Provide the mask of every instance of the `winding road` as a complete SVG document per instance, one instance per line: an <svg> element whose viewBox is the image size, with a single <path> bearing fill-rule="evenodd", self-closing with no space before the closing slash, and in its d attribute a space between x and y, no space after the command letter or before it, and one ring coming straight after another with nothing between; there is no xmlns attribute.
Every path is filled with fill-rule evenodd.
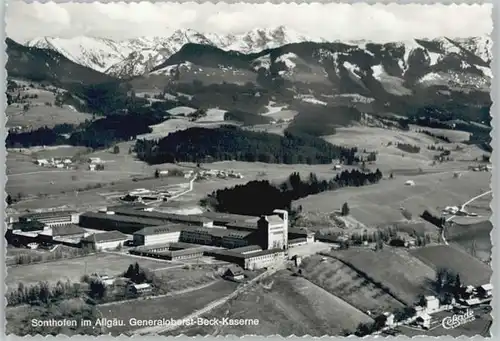
<svg viewBox="0 0 500 341"><path fill-rule="evenodd" d="M483 193L472 198L463 204L461 206L460 210L465 210L466 206L473 202L474 201L482 197L491 193L492 193L492 189L488 191ZM445 238L445 227L443 227L442 230L441 236L443 241L445 245L449 245L449 244ZM446 219L446 222L448 222L452 220L452 219L456 217L456 215L452 215Z"/></svg>

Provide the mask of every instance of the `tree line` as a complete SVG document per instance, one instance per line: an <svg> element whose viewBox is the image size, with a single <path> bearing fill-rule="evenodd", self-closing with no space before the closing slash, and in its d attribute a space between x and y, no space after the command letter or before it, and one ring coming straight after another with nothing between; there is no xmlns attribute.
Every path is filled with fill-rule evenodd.
<svg viewBox="0 0 500 341"><path fill-rule="evenodd" d="M271 214L274 209L285 209L292 213L291 215L299 213L291 208L292 201L311 195L348 186L361 186L376 183L382 179L382 174L378 168L375 172L365 173L356 170L344 171L333 178L329 180L319 180L315 174L311 173L307 179L302 180L300 174L296 172L292 173L285 182L275 185L266 180L256 181L251 181L243 185L237 185L233 187L217 190L210 194L206 199L202 200L202 204L212 206L216 211L239 214L258 216L264 214Z"/></svg>
<svg viewBox="0 0 500 341"><path fill-rule="evenodd" d="M107 148L118 142L135 139L137 135L153 132L149 125L155 125L169 118L169 115L149 108L132 113L118 113L109 115L92 121L88 120L78 125L65 124L57 125L52 128L46 127L42 127L28 132L14 133L9 133L6 140L6 144L7 148L15 148L37 146L49 146L66 144L89 147L94 149L101 148Z"/></svg>
<svg viewBox="0 0 500 341"><path fill-rule="evenodd" d="M357 148L348 148L340 146L335 146L319 138L305 134L285 132L285 136L260 132L255 132L243 130L237 127L228 125L213 129L195 127L172 133L159 140L138 140L135 146L138 158L151 164L183 162L205 162L229 160L234 160L252 162L278 163L291 164L299 163L316 164L326 164L331 163L333 159L339 159L348 164L352 164L358 160L356 156Z"/></svg>
<svg viewBox="0 0 500 341"><path fill-rule="evenodd" d="M42 281L36 284L29 286L24 285L22 282L18 284L17 290L10 291L7 295L7 306L13 306L21 304L32 304L49 303L70 298L77 298L81 296L84 291L80 283L71 283L69 280L65 282L59 281L53 286L50 286L48 282Z"/></svg>
<svg viewBox="0 0 500 341"><path fill-rule="evenodd" d="M420 152L420 148L419 146L403 143L397 143L396 146L399 149L405 152L410 153L418 153Z"/></svg>
<svg viewBox="0 0 500 341"><path fill-rule="evenodd" d="M421 218L435 225L436 226L441 228L444 227L446 220L444 217L438 217L434 215L427 210L426 210L422 213Z"/></svg>
<svg viewBox="0 0 500 341"><path fill-rule="evenodd" d="M449 143L451 142L448 137L447 137L443 135L439 135L431 132L427 130L419 130L416 132L425 134L427 135L443 141Z"/></svg>

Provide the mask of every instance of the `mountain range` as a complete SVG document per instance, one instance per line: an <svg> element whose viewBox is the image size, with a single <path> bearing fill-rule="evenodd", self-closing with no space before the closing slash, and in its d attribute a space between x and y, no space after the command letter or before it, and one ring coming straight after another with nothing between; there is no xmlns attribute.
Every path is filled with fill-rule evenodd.
<svg viewBox="0 0 500 341"><path fill-rule="evenodd" d="M244 53L254 53L269 48L275 48L286 44L315 40L280 26L272 29L255 29L245 33L236 35L232 34L224 35L209 33L203 34L192 29L178 30L168 37L143 37L117 41L109 39L81 36L66 39L54 37L42 37L33 39L26 42L26 46L52 50L60 53L73 62L119 78L141 75L167 60L171 56L177 52L187 43L194 43L214 46L227 51L232 50ZM315 39L319 41L326 41L323 39Z"/></svg>
<svg viewBox="0 0 500 341"><path fill-rule="evenodd" d="M245 54L257 53L267 49L278 48L288 44L307 42L328 42L323 38L311 38L279 25L279 27L270 29L255 29L239 35L219 35L211 33L201 33L191 29L178 30L168 37L144 37L118 41L102 38L80 36L67 39L52 37L37 38L26 42L25 46L51 50L59 53L75 63L118 78L126 78L143 75L163 64L171 57L181 50L183 46L190 43L213 46L224 51L234 51ZM446 38L413 40L388 44L376 44L364 41L355 41L339 42L353 47L372 56L376 45L404 47L404 55L399 58L398 63L402 63L404 69L411 52L416 49L423 49L431 60L431 65L437 63L439 58L455 53L463 56L467 54L466 60L472 59L475 65L482 67L490 64L492 39L485 37L450 39Z"/></svg>
<svg viewBox="0 0 500 341"><path fill-rule="evenodd" d="M93 84L116 80L139 93L165 93L168 86L172 92L196 95L196 102L189 105L211 107L221 105L221 97L233 98L233 104L225 103L224 109L248 110L254 101L244 97L250 84L265 89L270 97L278 97L285 103L296 101L328 107L340 105L354 105L364 112L381 112L406 113L414 107L446 106L445 112L462 111L461 117L483 120L491 101L489 94L493 75L490 68L492 40L488 37L419 39L381 44L366 41L328 42L323 39L311 39L281 27L270 30L254 30L243 35L220 36L200 33L191 30L177 31L168 38L142 38L118 42L102 38L79 37L71 39L46 38L31 41L22 46L9 39L7 51L9 58L7 65L9 75L33 79L35 74L37 78L66 83Z"/></svg>

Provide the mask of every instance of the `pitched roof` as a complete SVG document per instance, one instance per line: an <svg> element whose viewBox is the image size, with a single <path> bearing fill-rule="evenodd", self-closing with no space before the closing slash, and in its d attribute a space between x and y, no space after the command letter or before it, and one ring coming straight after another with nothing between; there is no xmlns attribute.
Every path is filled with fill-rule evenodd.
<svg viewBox="0 0 500 341"><path fill-rule="evenodd" d="M279 252L284 252L284 250L277 248L278 249L273 249L265 250L254 252L242 254L243 253L234 252L233 250L235 249L216 251L215 253L223 255L225 255L239 259L245 259L257 257L272 254L281 253Z"/></svg>
<svg viewBox="0 0 500 341"><path fill-rule="evenodd" d="M55 217L63 215L68 215L76 213L76 211L70 210L66 210L62 211L51 211L47 212L31 213L21 216L22 218L31 219L39 219Z"/></svg>
<svg viewBox="0 0 500 341"><path fill-rule="evenodd" d="M240 238L244 238L251 234L253 232L247 231L242 231L220 228L197 227L199 228L191 229L185 229L180 232L183 233L192 232L221 238L225 237Z"/></svg>
<svg viewBox="0 0 500 341"><path fill-rule="evenodd" d="M140 235L144 236L151 235L156 235L175 232L179 232L186 228L189 228L185 225L181 224L168 224L170 225L149 226L142 229L134 233L134 235Z"/></svg>
<svg viewBox="0 0 500 341"><path fill-rule="evenodd" d="M229 274L235 276L239 275L243 275L244 273L242 268L236 265L231 265L229 266L228 266L224 274L228 274L229 271L231 273Z"/></svg>
<svg viewBox="0 0 500 341"><path fill-rule="evenodd" d="M233 252L238 253L249 253L262 251L262 247L261 247L258 245L250 245L246 246L237 248L229 249Z"/></svg>
<svg viewBox="0 0 500 341"><path fill-rule="evenodd" d="M486 284L485 284L481 286L482 289L486 291L492 290L493 289L493 285L490 283Z"/></svg>
<svg viewBox="0 0 500 341"><path fill-rule="evenodd" d="M294 238L296 239L292 239L288 240L288 243L291 244L298 243L307 242L307 239L305 238Z"/></svg>
<svg viewBox="0 0 500 341"><path fill-rule="evenodd" d="M268 215L260 218L261 219L265 219L270 225L274 225L283 224L284 222L282 218L278 215Z"/></svg>
<svg viewBox="0 0 500 341"><path fill-rule="evenodd" d="M226 213L218 212L208 211L200 214L198 215L208 218L217 222L231 223L244 222L255 222L260 218L257 216L242 215L238 214Z"/></svg>
<svg viewBox="0 0 500 341"><path fill-rule="evenodd" d="M105 242L114 241L125 240L129 238L124 234L118 231L114 230L115 231L109 231L101 233L96 233L84 238L85 241L98 243Z"/></svg>
<svg viewBox="0 0 500 341"><path fill-rule="evenodd" d="M240 222L235 222L227 224L226 227L229 228L238 229L257 230L258 228L258 226L256 222L252 222L238 221Z"/></svg>
<svg viewBox="0 0 500 341"><path fill-rule="evenodd" d="M131 285L134 287L136 288L134 289L143 289L150 288L151 286L151 285L147 283L137 284L136 285L135 283Z"/></svg>
<svg viewBox="0 0 500 341"><path fill-rule="evenodd" d="M86 233L86 230L78 226L74 225L68 225L64 226L55 226L51 228L52 232L52 236L65 236L77 234L82 234Z"/></svg>
<svg viewBox="0 0 500 341"><path fill-rule="evenodd" d="M110 211L121 209L125 209L140 210L147 207L147 205L143 203L136 202L132 202L132 203L123 204L111 206L109 206L106 208L109 212Z"/></svg>
<svg viewBox="0 0 500 341"><path fill-rule="evenodd" d="M115 214L118 215L132 216L136 217L157 219L171 221L187 222L202 223L209 223L213 221L205 217L197 215L185 215L152 211L148 211L126 208L120 208L114 210Z"/></svg>
<svg viewBox="0 0 500 341"><path fill-rule="evenodd" d="M93 218L111 221L127 223L131 223L140 224L144 226L153 226L164 225L164 221L157 219L151 219L139 217L110 214L99 212L87 212L79 216L83 219L87 218Z"/></svg>

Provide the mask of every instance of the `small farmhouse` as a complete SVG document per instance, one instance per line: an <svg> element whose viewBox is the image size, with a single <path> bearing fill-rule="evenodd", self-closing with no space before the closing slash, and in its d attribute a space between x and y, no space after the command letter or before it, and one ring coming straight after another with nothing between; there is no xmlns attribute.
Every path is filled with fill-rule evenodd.
<svg viewBox="0 0 500 341"><path fill-rule="evenodd" d="M139 284L131 283L128 288L129 292L133 293L131 294L136 294L138 295L150 293L152 290L152 288L150 284L146 283Z"/></svg>
<svg viewBox="0 0 500 341"><path fill-rule="evenodd" d="M225 272L224 271L223 277L230 280L237 281L244 279L244 275L243 271L240 267L236 266L229 266Z"/></svg>

